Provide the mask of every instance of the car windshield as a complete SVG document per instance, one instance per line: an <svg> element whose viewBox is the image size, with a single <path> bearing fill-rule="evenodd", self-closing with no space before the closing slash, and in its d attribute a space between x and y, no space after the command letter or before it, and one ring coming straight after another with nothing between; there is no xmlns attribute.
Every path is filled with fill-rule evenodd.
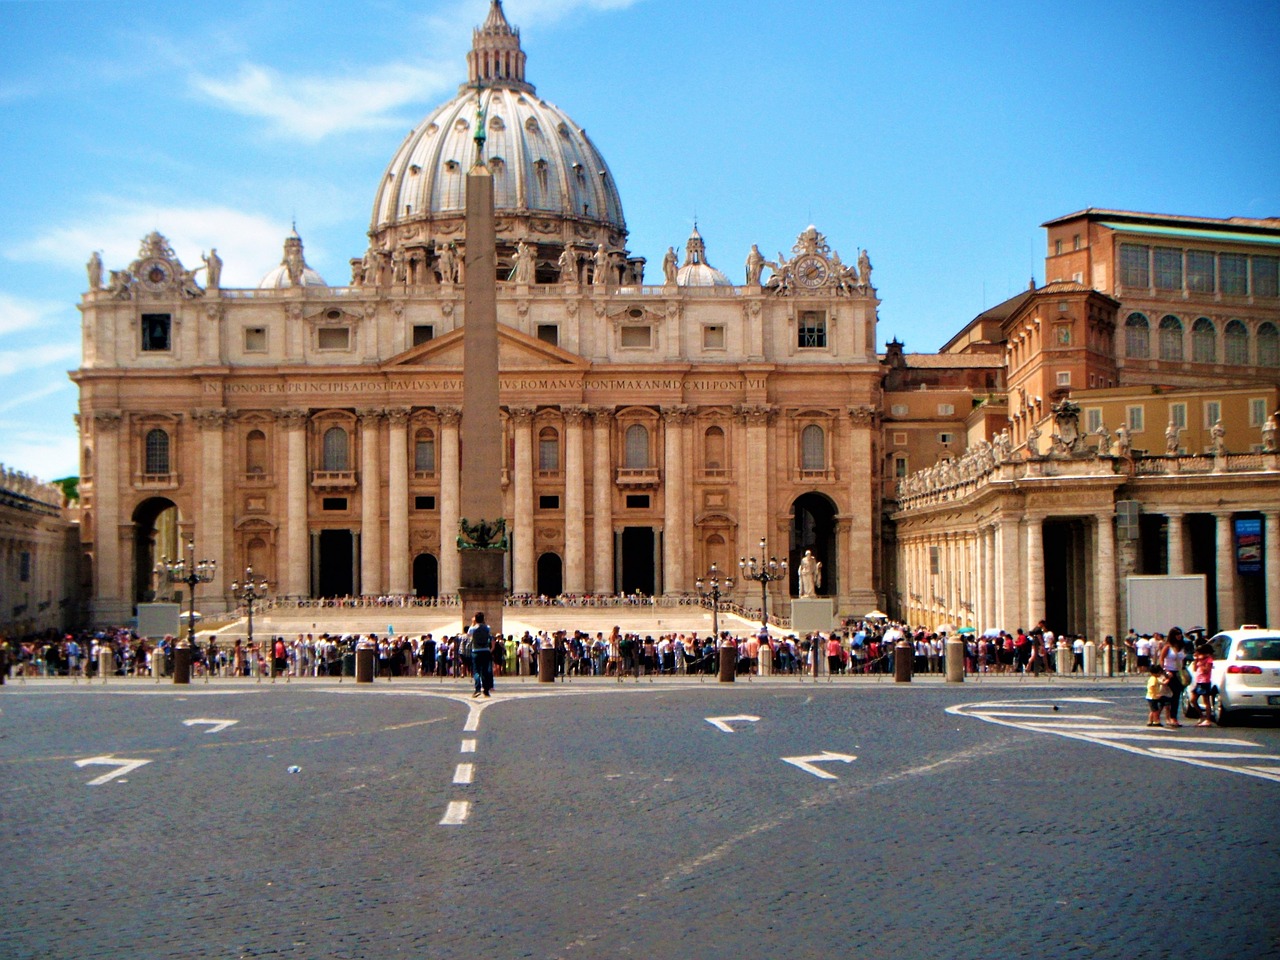
<svg viewBox="0 0 1280 960"><path fill-rule="evenodd" d="M1256 639L1242 640L1236 645L1233 651L1232 659L1237 660L1262 661L1280 661L1280 637L1269 637Z"/></svg>

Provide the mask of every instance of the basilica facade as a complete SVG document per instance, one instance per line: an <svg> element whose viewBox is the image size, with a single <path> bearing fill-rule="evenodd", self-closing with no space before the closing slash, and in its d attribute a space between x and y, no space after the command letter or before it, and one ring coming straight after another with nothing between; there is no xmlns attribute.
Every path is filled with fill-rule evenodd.
<svg viewBox="0 0 1280 960"><path fill-rule="evenodd" d="M202 610L234 607L230 585L249 567L279 596L407 595L451 598L459 587L460 464L468 449L460 428L466 324L464 182L478 134L494 181L505 512L508 532L507 588L515 594L682 595L713 566L730 574L743 556L799 559L808 549L824 564L821 593L841 612L862 612L880 603L881 367L876 351L877 296L865 250L843 259L814 226L800 231L775 261L747 252L740 284L712 266L696 228L682 254L668 250L657 283L646 283L644 259L630 255L621 198L607 165L582 129L527 82L520 39L495 1L468 54L469 81L406 138L376 185L368 249L353 260L347 285L332 286L309 267L297 232L285 239L282 260L255 289L224 289L216 250L196 269L182 263L159 232L144 238L136 261L107 271L94 255L83 300L83 365L71 375L80 388L81 538L92 579L92 619L119 623L158 591L156 564L188 550L218 563L216 578L200 592ZM783 614L796 585L783 580L769 604ZM735 597L758 606L758 586L739 582Z"/></svg>

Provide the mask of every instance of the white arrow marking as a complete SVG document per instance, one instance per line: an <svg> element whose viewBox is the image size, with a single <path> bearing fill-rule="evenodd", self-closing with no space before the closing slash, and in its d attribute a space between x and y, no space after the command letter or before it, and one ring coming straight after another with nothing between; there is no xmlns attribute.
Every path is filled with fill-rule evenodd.
<svg viewBox="0 0 1280 960"><path fill-rule="evenodd" d="M239 720L197 719L189 719L182 722L187 726L208 725L211 728L204 732L211 734L219 732L232 726L238 724Z"/></svg>
<svg viewBox="0 0 1280 960"><path fill-rule="evenodd" d="M761 718L756 716L746 715L735 715L737 716L713 717L705 718L707 722L724 732L729 733L735 733L730 724L736 722L744 722L751 723L758 722Z"/></svg>
<svg viewBox="0 0 1280 960"><path fill-rule="evenodd" d="M87 785L103 785L114 779L124 776L136 769L151 762L145 759L137 760L118 758L108 755L76 760L76 766L82 768L89 765L104 765L117 767L116 769L88 782Z"/></svg>
<svg viewBox="0 0 1280 960"><path fill-rule="evenodd" d="M849 763L857 759L856 756L835 753L825 750L822 754L798 757L782 757L783 761L793 765L806 772L823 779L839 779L834 775L813 765L821 762L838 761L844 763Z"/></svg>

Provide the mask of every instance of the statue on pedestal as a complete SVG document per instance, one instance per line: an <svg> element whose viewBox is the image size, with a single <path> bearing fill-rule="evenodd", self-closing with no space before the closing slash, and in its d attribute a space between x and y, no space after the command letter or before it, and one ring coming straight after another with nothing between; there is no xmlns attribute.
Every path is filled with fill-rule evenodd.
<svg viewBox="0 0 1280 960"><path fill-rule="evenodd" d="M560 272L559 279L561 283L577 283L578 279L577 272L577 258L567 245L562 251L558 259L558 264Z"/></svg>
<svg viewBox="0 0 1280 960"><path fill-rule="evenodd" d="M1277 452L1277 414L1273 413L1264 423L1262 427L1262 438L1264 452L1273 453Z"/></svg>
<svg viewBox="0 0 1280 960"><path fill-rule="evenodd" d="M102 287L103 265L100 254L94 250L87 264L87 269L90 291L97 291Z"/></svg>
<svg viewBox="0 0 1280 960"><path fill-rule="evenodd" d="M1179 451L1179 442L1181 430L1171 419L1165 431L1166 449L1166 455L1177 455Z"/></svg>
<svg viewBox="0 0 1280 960"><path fill-rule="evenodd" d="M673 247L669 247L663 259L663 265L664 283L671 285L676 284L678 273L678 259Z"/></svg>
<svg viewBox="0 0 1280 960"><path fill-rule="evenodd" d="M210 253L201 256L206 266L206 289L211 290L218 290L220 286L221 271L223 262L217 253L216 248L211 248Z"/></svg>
<svg viewBox="0 0 1280 960"><path fill-rule="evenodd" d="M746 261L746 285L751 286L759 286L762 272L765 263L765 259L759 250L758 245L753 244Z"/></svg>
<svg viewBox="0 0 1280 960"><path fill-rule="evenodd" d="M801 598L808 599L817 597L817 588L821 586L821 577L822 563L816 560L810 551L806 550L804 556L797 567L799 593Z"/></svg>
<svg viewBox="0 0 1280 960"><path fill-rule="evenodd" d="M1225 429L1222 423L1221 419L1217 419L1211 429L1211 434L1213 454L1216 457L1224 457L1228 452L1225 445Z"/></svg>

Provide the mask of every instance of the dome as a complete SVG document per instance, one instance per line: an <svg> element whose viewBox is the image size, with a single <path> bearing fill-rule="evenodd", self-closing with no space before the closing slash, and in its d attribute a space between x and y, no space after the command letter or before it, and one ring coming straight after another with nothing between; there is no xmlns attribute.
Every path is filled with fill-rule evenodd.
<svg viewBox="0 0 1280 960"><path fill-rule="evenodd" d="M445 243L462 239L466 176L476 157L476 124L484 123L484 158L493 176L495 208L502 250L522 239L541 246L541 255L554 263L559 249L568 246L588 254L602 241L611 252L622 252L627 230L618 189L606 162L583 129L558 107L540 98L524 77L525 58L517 31L507 23L499 0L493 0L487 21L473 34L473 47L468 56L470 78L453 99L433 111L411 131L384 172L375 197L370 233L372 250L433 249L436 240Z"/></svg>
<svg viewBox="0 0 1280 960"><path fill-rule="evenodd" d="M695 225L693 232L686 245L686 259L684 264L678 269L676 282L678 286L689 287L733 287L732 283L724 273L710 265L706 260L705 243Z"/></svg>
<svg viewBox="0 0 1280 960"><path fill-rule="evenodd" d="M258 285L258 289L279 289L302 286L328 286L316 271L306 265L302 240L295 227L284 243L284 253L281 263L265 275Z"/></svg>

